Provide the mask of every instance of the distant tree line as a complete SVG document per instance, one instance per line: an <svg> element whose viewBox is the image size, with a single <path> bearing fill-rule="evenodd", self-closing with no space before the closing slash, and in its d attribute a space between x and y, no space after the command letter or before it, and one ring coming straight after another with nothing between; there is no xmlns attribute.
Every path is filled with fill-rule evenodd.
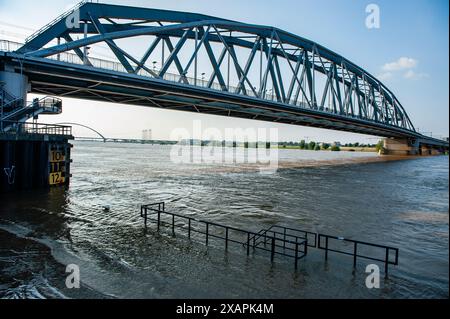
<svg viewBox="0 0 450 319"><path fill-rule="evenodd" d="M306 150L317 151L323 150L340 151L340 147L336 144L322 143L311 141L308 143L304 140L299 141L301 142L280 142L279 145L284 148L291 147L297 147L302 150Z"/></svg>
<svg viewBox="0 0 450 319"><path fill-rule="evenodd" d="M347 143L342 146L347 147L355 147L368 148L372 148L376 147L376 144L366 144L355 142L357 143Z"/></svg>

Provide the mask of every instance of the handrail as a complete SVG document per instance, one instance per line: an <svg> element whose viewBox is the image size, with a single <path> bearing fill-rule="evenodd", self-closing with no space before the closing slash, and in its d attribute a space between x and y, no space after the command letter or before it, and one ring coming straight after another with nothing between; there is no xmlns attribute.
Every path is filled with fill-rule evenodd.
<svg viewBox="0 0 450 319"><path fill-rule="evenodd" d="M8 113L4 115L3 119L1 120L6 121L15 115L25 111L25 112L37 110L40 108L56 108L59 112L62 108L62 100L59 98L47 96L42 98L33 100L29 105L19 108L18 109Z"/></svg>
<svg viewBox="0 0 450 319"><path fill-rule="evenodd" d="M241 229L195 218L165 211L165 202L155 203L141 206L141 215L144 219L145 226L147 229L147 220L155 221L157 225L157 231L160 232L160 226L167 226L172 228L172 234L175 235L175 229L179 228L187 230L189 239L192 231L206 236L206 245L208 245L209 238L216 238L225 240L225 247L228 248L228 242L232 242L240 244L247 248L247 256L251 248L270 252L272 262L275 254L294 258L296 269L298 260L306 256L308 251L308 247L317 248L321 250L325 250L325 260L328 260L328 252L335 252L340 254L353 256L353 266L356 270L357 262L357 258L361 258L385 263L385 277L388 278L388 265L398 265L398 257L399 249L394 247L367 242L348 239L341 237L316 233L279 225L274 225L266 229L255 232ZM362 254L358 252L358 246L367 246L385 250L385 258L379 258ZM353 251L349 252L344 250L329 248L329 239L344 242L348 242L353 244ZM230 236L230 231L239 232L247 236L245 241L233 240ZM212 225L225 230L225 237L211 233L209 229ZM204 224L206 228L205 232L192 227L193 222ZM175 218L180 218L188 222L188 227L176 225ZM171 222L166 222L162 220L162 215L167 215L172 217ZM291 231L296 233L300 233L300 237L286 232ZM392 250L395 254L395 260L390 259ZM313 245L307 236L314 237L314 243ZM156 219L148 217L153 215L157 215ZM265 248L270 242L270 249ZM325 237L325 245L322 244ZM277 231L279 228L283 232Z"/></svg>
<svg viewBox="0 0 450 319"><path fill-rule="evenodd" d="M388 275L388 268L389 264L394 265L398 265L398 259L399 249L394 247L361 241L323 234L318 234L318 248L325 251L325 260L329 259L328 258L328 252L333 252L351 256L353 257L353 267L356 268L357 258L361 258L370 260L383 262L385 266L384 272L387 279ZM383 258L379 258L368 256L358 253L358 246L365 246L378 248L383 249L385 254ZM350 252L338 249L333 249L329 247L329 240L331 239L336 240L340 242L347 242L353 244L353 248L352 252ZM394 261L391 260L391 251L395 252L395 257ZM325 239L325 244L322 246L323 238Z"/></svg>
<svg viewBox="0 0 450 319"><path fill-rule="evenodd" d="M2 125L0 128L0 133L7 134L36 134L55 135L72 136L72 127L52 124L38 123L31 123L5 120L1 121ZM4 130L5 123L8 124L7 128L11 128L13 130Z"/></svg>
<svg viewBox="0 0 450 319"><path fill-rule="evenodd" d="M312 232L298 229L279 225L273 225L266 229L261 230L257 233L260 235L254 235L252 238L256 243L260 238L268 233L270 233L283 236L283 238L290 237L306 239L308 242L308 246L311 247L315 248L317 245L317 233ZM302 234L300 236L296 236L288 233L288 231L291 231ZM308 239L308 235L312 236L314 239L312 243ZM283 232L278 232L271 229L281 229L282 231Z"/></svg>
<svg viewBox="0 0 450 319"><path fill-rule="evenodd" d="M307 239L293 241L272 236L265 236L266 243L269 239L271 243L270 249L253 244L250 239L252 235L258 234L250 231L209 221L198 219L191 217L165 211L165 204L162 202L141 206L140 216L144 218L145 227L147 228L147 221L156 221L158 233L160 230L160 226L164 226L171 227L172 231L172 235L175 235L175 229L178 228L185 230L190 238L192 233L196 233L205 235L205 243L208 247L210 238L220 239L225 241L225 249L228 249L229 242L241 245L247 249L247 255L251 254L249 249L258 250L269 252L271 257L272 263L276 254L287 257L294 258L296 270L298 266L298 260L306 256L307 252ZM210 226L218 227L225 231L225 236L218 235L210 230ZM185 227L175 224L175 218L182 219L186 221L189 226ZM233 232L247 238L244 241L233 238ZM193 223L202 224L205 229L204 231L200 230L192 225ZM162 215L167 215L171 217L171 222L169 223L162 220ZM157 215L157 218L149 218L153 215Z"/></svg>
<svg viewBox="0 0 450 319"><path fill-rule="evenodd" d="M62 19L67 17L77 10L88 1L84 0L83 0L76 5L72 8L65 12L61 14L43 27L39 29L25 39L26 43L30 41L39 35L46 31L57 22Z"/></svg>

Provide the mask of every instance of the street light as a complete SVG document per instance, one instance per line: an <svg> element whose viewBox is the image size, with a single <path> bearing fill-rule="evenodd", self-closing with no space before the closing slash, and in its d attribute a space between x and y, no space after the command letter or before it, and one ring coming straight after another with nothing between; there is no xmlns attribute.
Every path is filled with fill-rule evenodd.
<svg viewBox="0 0 450 319"><path fill-rule="evenodd" d="M154 61L152 62L153 66L153 71L155 71L156 67L157 61Z"/></svg>
<svg viewBox="0 0 450 319"><path fill-rule="evenodd" d="M202 79L202 86L204 86L204 84L205 72L203 72L201 73Z"/></svg>

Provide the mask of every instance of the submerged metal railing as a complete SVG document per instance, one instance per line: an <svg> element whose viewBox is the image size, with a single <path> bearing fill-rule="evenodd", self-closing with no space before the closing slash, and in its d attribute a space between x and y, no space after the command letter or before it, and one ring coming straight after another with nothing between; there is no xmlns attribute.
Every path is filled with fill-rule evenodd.
<svg viewBox="0 0 450 319"><path fill-rule="evenodd" d="M371 243L334 236L319 234L317 248L325 251L325 260L328 260L328 253L331 252L352 256L353 260L353 267L356 268L358 258L381 262L384 263L385 278L388 276L388 269L389 265L398 265L398 257L399 249L393 247ZM373 254L383 257L380 257L369 256L361 252L361 249L370 249L378 251ZM341 249L337 248L330 248L330 240L333 241L339 245ZM344 250L345 244L351 245L350 250ZM390 257L394 253L394 260Z"/></svg>
<svg viewBox="0 0 450 319"><path fill-rule="evenodd" d="M187 233L188 238L191 238L194 233L204 236L205 245L208 246L211 239L216 239L223 240L225 248L228 251L229 244L233 243L246 248L247 255L250 255L250 248L253 251L262 251L270 253L270 259L273 262L276 255L295 259L294 260L295 269L298 267L298 261L307 255L307 240L303 238L291 235L289 237L290 239L278 237L274 235L256 233L251 231L245 230L216 223L165 211L165 204L162 202L141 206L141 215L144 219L145 227L147 227L149 221L156 223L158 233L162 225L171 228L172 235L175 235L176 229L180 229ZM264 240L264 245L259 245L262 243L255 240L255 235ZM170 217L169 221L164 220L164 216ZM179 224L180 220L184 222L182 225Z"/></svg>
<svg viewBox="0 0 450 319"><path fill-rule="evenodd" d="M156 223L158 233L161 227L170 227L173 236L177 228L184 230L189 239L196 233L204 236L205 243L208 247L210 238L223 240L227 250L229 243L241 244L247 251L248 256L251 248L254 251L259 250L269 252L273 263L275 255L293 258L297 270L299 260L307 255L309 247L325 251L325 258L327 262L329 252L352 256L354 270L357 265L357 259L366 259L384 263L385 278L388 278L388 265L398 265L398 259L399 249L393 247L318 233L277 225L255 232L241 229L220 224L166 211L164 202L160 202L141 206L140 215L144 220L146 229L149 221ZM341 247L331 246L331 240L343 245L350 245L352 249L346 250ZM369 248L377 251L363 252ZM169 221L163 220L165 216L169 217ZM214 232L214 228L222 231Z"/></svg>

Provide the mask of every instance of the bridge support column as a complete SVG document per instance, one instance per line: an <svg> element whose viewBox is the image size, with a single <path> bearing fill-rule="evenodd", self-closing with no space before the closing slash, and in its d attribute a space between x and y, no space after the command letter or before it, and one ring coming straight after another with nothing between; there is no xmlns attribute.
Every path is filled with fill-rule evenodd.
<svg viewBox="0 0 450 319"><path fill-rule="evenodd" d="M65 186L69 185L70 176L71 150L71 144L67 141L74 138L72 136L39 134L0 134L0 193L33 189L58 186Z"/></svg>
<svg viewBox="0 0 450 319"><path fill-rule="evenodd" d="M414 155L419 155L419 145L417 141L406 139L388 138L384 139L383 148L380 152L381 155L397 155L401 156Z"/></svg>
<svg viewBox="0 0 450 319"><path fill-rule="evenodd" d="M28 89L29 87L28 82L28 78L24 75L19 74L21 73L15 73L14 71L8 72L10 71L0 71L0 82L4 83L3 88L15 98L18 99L22 99L26 102ZM7 67L4 68L7 69Z"/></svg>
<svg viewBox="0 0 450 319"><path fill-rule="evenodd" d="M428 145L421 145L419 150L419 154L423 156L433 156L440 155L444 153L441 149L438 149Z"/></svg>

